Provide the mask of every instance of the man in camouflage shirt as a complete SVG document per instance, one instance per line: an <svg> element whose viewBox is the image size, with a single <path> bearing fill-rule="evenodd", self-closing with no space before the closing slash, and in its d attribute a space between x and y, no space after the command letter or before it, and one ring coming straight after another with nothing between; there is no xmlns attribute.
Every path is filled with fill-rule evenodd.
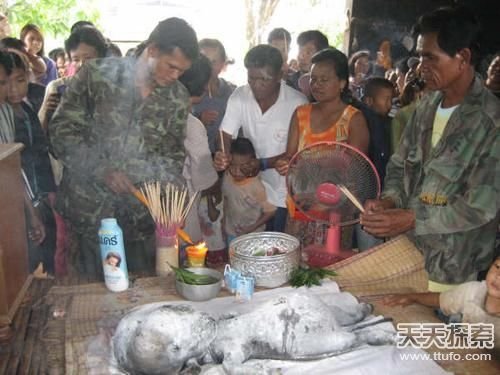
<svg viewBox="0 0 500 375"><path fill-rule="evenodd" d="M77 244L70 255L70 261L80 273L91 277L102 276L102 267L97 233L101 218L116 217L123 230L129 271L153 271L154 225L147 211L131 193L138 184L150 180L158 180L184 184L182 171L185 155L183 143L188 112L189 96L186 89L177 80L199 54L196 33L184 20L173 18L160 22L140 50L137 58L110 58L87 61L70 83L49 126L49 131L53 152L61 160L65 167L57 202L57 208L69 223Z"/></svg>
<svg viewBox="0 0 500 375"><path fill-rule="evenodd" d="M365 206L367 213L361 216L361 223L368 232L380 237L390 237L406 232L423 254L430 281L429 286L430 291L440 291L454 284L476 279L479 271L487 269L493 260L496 230L498 225L499 191L500 186L499 169L500 142L498 129L500 124L500 103L484 86L479 77L475 76L474 64L477 59L476 42L479 26L473 15L462 8L442 8L422 17L417 25L418 31L417 50L421 57L422 76L428 88L435 91L423 98L407 124L399 147L388 164L384 190L381 200L367 202Z"/></svg>

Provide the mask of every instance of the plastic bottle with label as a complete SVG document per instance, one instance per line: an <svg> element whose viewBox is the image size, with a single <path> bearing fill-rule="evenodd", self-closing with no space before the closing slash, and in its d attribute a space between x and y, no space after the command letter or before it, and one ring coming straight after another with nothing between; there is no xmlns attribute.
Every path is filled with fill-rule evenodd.
<svg viewBox="0 0 500 375"><path fill-rule="evenodd" d="M101 225L98 233L99 237L101 256L106 287L113 292L120 292L128 289L129 283L122 231L115 218L106 218L101 220Z"/></svg>

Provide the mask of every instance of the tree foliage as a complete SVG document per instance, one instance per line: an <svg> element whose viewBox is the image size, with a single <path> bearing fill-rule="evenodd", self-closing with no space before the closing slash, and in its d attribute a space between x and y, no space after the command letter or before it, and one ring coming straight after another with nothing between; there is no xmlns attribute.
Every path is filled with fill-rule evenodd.
<svg viewBox="0 0 500 375"><path fill-rule="evenodd" d="M246 20L246 38L250 49L258 44L267 42L266 38L267 36L263 34L271 23L278 4L282 10L283 7L296 8L302 8L306 7L313 8L317 6L321 7L322 3L329 0L266 0L245 0ZM322 27L319 25L315 27L311 27L311 29L317 29L323 32L328 38L332 46L340 48L343 43L344 31L337 31L342 29L343 26L329 23L328 25Z"/></svg>
<svg viewBox="0 0 500 375"><path fill-rule="evenodd" d="M250 48L262 42L262 32L269 23L280 0L245 0L245 4L247 17L246 34L247 39Z"/></svg>
<svg viewBox="0 0 500 375"><path fill-rule="evenodd" d="M26 23L33 23L40 27L43 31L45 36L50 36L55 37L62 36L66 37L69 33L70 28L73 23L79 20L87 20L97 24L100 16L99 10L95 7L94 0L16 0L15 2L11 2L7 9L13 36L18 36L21 29Z"/></svg>

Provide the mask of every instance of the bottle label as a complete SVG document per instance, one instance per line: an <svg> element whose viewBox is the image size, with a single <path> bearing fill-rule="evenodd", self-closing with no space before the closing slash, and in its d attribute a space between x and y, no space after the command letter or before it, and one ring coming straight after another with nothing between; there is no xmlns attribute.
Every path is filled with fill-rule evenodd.
<svg viewBox="0 0 500 375"><path fill-rule="evenodd" d="M114 292L118 292L126 290L129 285L127 268L124 249L123 245L123 241L120 229L114 231L106 228L105 230L104 228L99 230L99 237L105 283L108 289Z"/></svg>

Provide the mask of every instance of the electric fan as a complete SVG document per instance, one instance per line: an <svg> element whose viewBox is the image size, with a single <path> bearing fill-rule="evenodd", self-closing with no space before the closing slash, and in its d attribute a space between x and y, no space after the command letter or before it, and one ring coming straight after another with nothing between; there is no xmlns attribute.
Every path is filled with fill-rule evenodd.
<svg viewBox="0 0 500 375"><path fill-rule="evenodd" d="M372 162L359 150L344 143L334 142L319 142L305 148L294 155L289 164L289 169L286 177L288 193L296 208L305 215L308 219L329 224L324 245L310 245L303 250L310 266L323 267L351 256L354 252L341 249L341 227L357 223L362 206L367 199L377 199L380 193L380 180L377 172Z"/></svg>

